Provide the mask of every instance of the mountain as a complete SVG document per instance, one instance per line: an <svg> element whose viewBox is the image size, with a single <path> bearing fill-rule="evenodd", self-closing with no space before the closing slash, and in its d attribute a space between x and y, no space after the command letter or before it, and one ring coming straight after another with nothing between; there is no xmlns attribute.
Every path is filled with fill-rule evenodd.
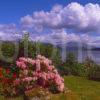
<svg viewBox="0 0 100 100"><path fill-rule="evenodd" d="M67 51L72 50L88 50L90 48L87 44L83 43L75 42L69 42L64 45L62 45L60 44L56 46L61 49L64 47L66 47L66 50L69 50Z"/></svg>

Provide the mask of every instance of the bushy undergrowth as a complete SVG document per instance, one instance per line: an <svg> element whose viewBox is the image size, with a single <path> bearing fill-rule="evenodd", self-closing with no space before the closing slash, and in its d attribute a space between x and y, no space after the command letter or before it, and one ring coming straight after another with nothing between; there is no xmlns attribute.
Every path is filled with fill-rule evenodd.
<svg viewBox="0 0 100 100"><path fill-rule="evenodd" d="M85 66L81 63L78 63L76 60L75 56L71 53L70 52L67 56L67 58L66 62L62 64L63 65L59 67L59 69L62 75L71 75L82 76L86 76L87 74L86 75L86 70Z"/></svg>
<svg viewBox="0 0 100 100"><path fill-rule="evenodd" d="M87 76L89 80L90 79L100 81L100 65L98 65L93 61L89 58L87 58L84 64L85 64L85 65L87 69L87 74L88 72Z"/></svg>
<svg viewBox="0 0 100 100"><path fill-rule="evenodd" d="M100 81L100 66L97 65L93 67L89 70L88 78L89 76L89 79Z"/></svg>

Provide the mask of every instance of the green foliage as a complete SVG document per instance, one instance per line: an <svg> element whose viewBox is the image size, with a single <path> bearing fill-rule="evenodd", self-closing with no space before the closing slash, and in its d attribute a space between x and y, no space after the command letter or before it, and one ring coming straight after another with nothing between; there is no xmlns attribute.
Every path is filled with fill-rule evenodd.
<svg viewBox="0 0 100 100"><path fill-rule="evenodd" d="M7 57L12 57L14 55L15 47L13 43L9 42L3 42L1 46L1 51L2 55L6 56Z"/></svg>
<svg viewBox="0 0 100 100"><path fill-rule="evenodd" d="M100 81L100 66L98 65L94 65L96 66L91 67L91 69L89 69L89 71L88 75L89 79L96 80Z"/></svg>
<svg viewBox="0 0 100 100"><path fill-rule="evenodd" d="M96 63L90 58L86 58L86 60L84 62L85 68L86 66L87 71L92 67L96 65Z"/></svg>
<svg viewBox="0 0 100 100"><path fill-rule="evenodd" d="M11 64L17 60L15 59L18 59L20 57L28 57L35 58L36 56L36 55L40 54L45 56L46 57L47 57L52 60L53 60L54 65L57 67L61 62L60 52L59 49L50 44L41 43L37 42L30 41L29 42L28 37L29 36L25 35L22 40L15 42L8 42L10 41L3 42L1 43L0 48L1 52L0 50L0 64L4 66L7 66ZM2 56L2 54L4 56L4 60Z"/></svg>
<svg viewBox="0 0 100 100"><path fill-rule="evenodd" d="M17 50L19 50L15 47L19 47L15 45L18 45L14 42L13 44L13 42L5 41L1 43L0 44L0 64L6 66L7 66L15 61L16 57L16 56L18 52Z"/></svg>
<svg viewBox="0 0 100 100"><path fill-rule="evenodd" d="M84 65L80 63L77 62L75 57L73 53L69 53L67 56L67 60L66 61L62 66L61 68L60 66L60 70L63 75L71 75L69 74L73 75L82 76L86 76L86 70Z"/></svg>
<svg viewBox="0 0 100 100"><path fill-rule="evenodd" d="M93 61L89 58L88 57L84 63L86 67L88 75L88 78L93 80L97 80L100 81L100 65L98 65Z"/></svg>
<svg viewBox="0 0 100 100"><path fill-rule="evenodd" d="M15 45L11 42L3 42L2 45L1 50L3 55L7 57L12 57L14 55L15 51Z"/></svg>
<svg viewBox="0 0 100 100"><path fill-rule="evenodd" d="M84 65L80 63L76 63L74 67L73 66L72 71L73 75L82 76L86 76L87 75L86 70Z"/></svg>
<svg viewBox="0 0 100 100"><path fill-rule="evenodd" d="M27 41L27 47L24 46L26 46L24 41L19 41L19 49L18 58L21 57L29 57L34 58L36 55L36 50L35 43L31 42L32 41ZM27 49L26 50L26 48L27 48Z"/></svg>
<svg viewBox="0 0 100 100"><path fill-rule="evenodd" d="M87 71L87 75L88 79L95 80L96 80L100 81L100 65L96 64L94 61L89 58L88 57L84 63L85 67L86 66Z"/></svg>
<svg viewBox="0 0 100 100"><path fill-rule="evenodd" d="M67 54L66 63L70 65L74 65L76 62L77 64L77 62L76 58L74 54L70 52L70 53Z"/></svg>

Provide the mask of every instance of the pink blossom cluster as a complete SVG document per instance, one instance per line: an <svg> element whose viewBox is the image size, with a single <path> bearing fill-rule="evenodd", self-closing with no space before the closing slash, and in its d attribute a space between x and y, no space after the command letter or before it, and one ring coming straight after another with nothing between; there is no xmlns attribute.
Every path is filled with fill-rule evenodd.
<svg viewBox="0 0 100 100"><path fill-rule="evenodd" d="M35 59L20 57L19 59L16 63L18 68L19 68L20 72L19 70L19 77L16 81L15 79L15 83L19 84L18 83L18 82L24 84L27 83L26 88L29 85L35 84L43 87L50 88L51 84L52 85L56 86L57 90L57 91L62 92L64 89L64 81L62 77L60 76L58 72L52 64L52 61L43 56L39 55L35 58L37 59ZM20 79L20 82L19 81Z"/></svg>

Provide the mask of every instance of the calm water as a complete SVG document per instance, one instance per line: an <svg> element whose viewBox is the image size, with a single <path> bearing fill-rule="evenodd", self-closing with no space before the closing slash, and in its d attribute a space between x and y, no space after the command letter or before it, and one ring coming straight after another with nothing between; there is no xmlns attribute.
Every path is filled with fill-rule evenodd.
<svg viewBox="0 0 100 100"><path fill-rule="evenodd" d="M73 50L75 51L73 51L69 50L71 51L67 51L67 53L70 52L74 53L76 56L78 61L81 62L82 62L88 57L95 61L96 63L100 64L100 51L93 51L89 50L77 51Z"/></svg>

